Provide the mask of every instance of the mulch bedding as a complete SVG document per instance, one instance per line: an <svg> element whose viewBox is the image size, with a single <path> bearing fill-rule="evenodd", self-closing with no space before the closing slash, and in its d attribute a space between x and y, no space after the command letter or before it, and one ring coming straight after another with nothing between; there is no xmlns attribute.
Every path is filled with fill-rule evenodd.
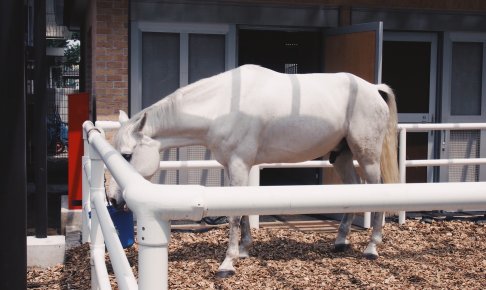
<svg viewBox="0 0 486 290"><path fill-rule="evenodd" d="M172 232L169 257L169 289L341 289L345 288L362 289L486 289L486 225L469 221L445 221L426 223L419 221L408 221L404 226L393 223L386 223L383 244L379 246L380 258L376 260L368 260L363 257L361 252L366 246L370 234L369 230L352 232L350 238L352 245L347 251L338 253L333 251L333 243L336 233L318 232L303 232L285 229L265 229L253 230L254 243L250 253L250 258L238 260L236 264L237 273L232 277L222 280L215 279L215 274L220 263L224 259L227 242L227 228L214 229L204 233ZM83 245L68 251L65 264L47 269L28 269L28 289L90 289L90 277L89 246ZM137 249L135 246L125 251L137 277ZM112 286L116 289L116 281L107 257L108 269L112 279Z"/></svg>

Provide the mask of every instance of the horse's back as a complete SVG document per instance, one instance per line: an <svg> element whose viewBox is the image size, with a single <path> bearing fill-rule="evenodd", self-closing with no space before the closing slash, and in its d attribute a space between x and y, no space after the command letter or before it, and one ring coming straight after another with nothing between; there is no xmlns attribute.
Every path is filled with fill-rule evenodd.
<svg viewBox="0 0 486 290"><path fill-rule="evenodd" d="M192 91L191 104L187 104L187 112L200 114L213 119L208 138L212 148L221 147L226 143L230 148L241 146L254 147L257 152L256 162L288 162L308 160L322 155L335 148L347 135L351 124L360 123L366 124L367 120L362 118L374 113L373 104L380 101L375 100L379 95L375 86L357 77L347 73L327 74L322 73L312 74L284 74L254 65L246 65L199 82L186 92Z"/></svg>

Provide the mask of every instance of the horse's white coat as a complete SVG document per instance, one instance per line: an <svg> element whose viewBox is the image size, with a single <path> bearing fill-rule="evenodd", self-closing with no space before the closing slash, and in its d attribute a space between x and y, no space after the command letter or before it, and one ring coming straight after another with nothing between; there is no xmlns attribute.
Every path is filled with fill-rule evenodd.
<svg viewBox="0 0 486 290"><path fill-rule="evenodd" d="M114 145L121 153L132 154L131 164L147 179L157 171L159 162L159 151L174 147L193 145L204 145L212 151L215 157L226 169L232 186L247 185L249 171L252 165L264 163L305 161L322 156L333 150L341 151L334 166L345 183L360 183L359 178L352 164L352 157L356 158L364 170L364 177L368 183L379 183L382 176L386 182L395 182L399 179L396 167L396 112L394 95L386 85L373 85L349 73L291 75L278 73L255 65L246 65L236 69L202 80L182 88L127 120L122 114L119 121L125 121L114 138ZM234 273L233 260L239 256L246 256L251 240L247 217L230 217L230 235L227 255L219 270L221 277ZM376 244L381 243L382 213L373 218L374 230L365 254L377 258ZM346 215L341 225L336 242L337 249L350 243L346 239L352 220L352 215ZM122 197L115 185L109 196L121 203ZM380 96L379 89L387 94L389 104ZM242 226L241 244L238 249L238 230ZM383 173L391 169L391 175L380 174L380 159ZM388 156L382 158L382 147L384 151Z"/></svg>

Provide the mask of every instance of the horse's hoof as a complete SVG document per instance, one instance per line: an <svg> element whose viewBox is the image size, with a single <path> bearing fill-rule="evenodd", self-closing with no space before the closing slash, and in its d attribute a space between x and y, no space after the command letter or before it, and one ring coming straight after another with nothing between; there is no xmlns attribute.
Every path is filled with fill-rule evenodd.
<svg viewBox="0 0 486 290"><path fill-rule="evenodd" d="M250 256L248 252L240 253L242 252L240 252L238 257L243 259L251 257Z"/></svg>
<svg viewBox="0 0 486 290"><path fill-rule="evenodd" d="M375 254L369 253L365 253L364 256L366 259L371 260L377 260L379 256Z"/></svg>
<svg viewBox="0 0 486 290"><path fill-rule="evenodd" d="M231 270L221 270L216 273L216 278L220 279L224 279L232 276L235 274L235 271Z"/></svg>
<svg viewBox="0 0 486 290"><path fill-rule="evenodd" d="M351 247L350 244L335 244L334 247L334 251L337 252L343 252L347 250Z"/></svg>

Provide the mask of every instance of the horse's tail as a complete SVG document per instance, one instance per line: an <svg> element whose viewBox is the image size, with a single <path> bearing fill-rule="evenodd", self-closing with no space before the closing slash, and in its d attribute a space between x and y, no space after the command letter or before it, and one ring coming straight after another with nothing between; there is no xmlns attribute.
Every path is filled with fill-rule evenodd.
<svg viewBox="0 0 486 290"><path fill-rule="evenodd" d="M380 166L382 179L383 183L399 183L399 172L397 160L397 125L398 121L397 116L397 109L395 95L390 87L384 84L378 84L377 89L387 103L389 110L389 118L387 131L384 140L382 149Z"/></svg>

